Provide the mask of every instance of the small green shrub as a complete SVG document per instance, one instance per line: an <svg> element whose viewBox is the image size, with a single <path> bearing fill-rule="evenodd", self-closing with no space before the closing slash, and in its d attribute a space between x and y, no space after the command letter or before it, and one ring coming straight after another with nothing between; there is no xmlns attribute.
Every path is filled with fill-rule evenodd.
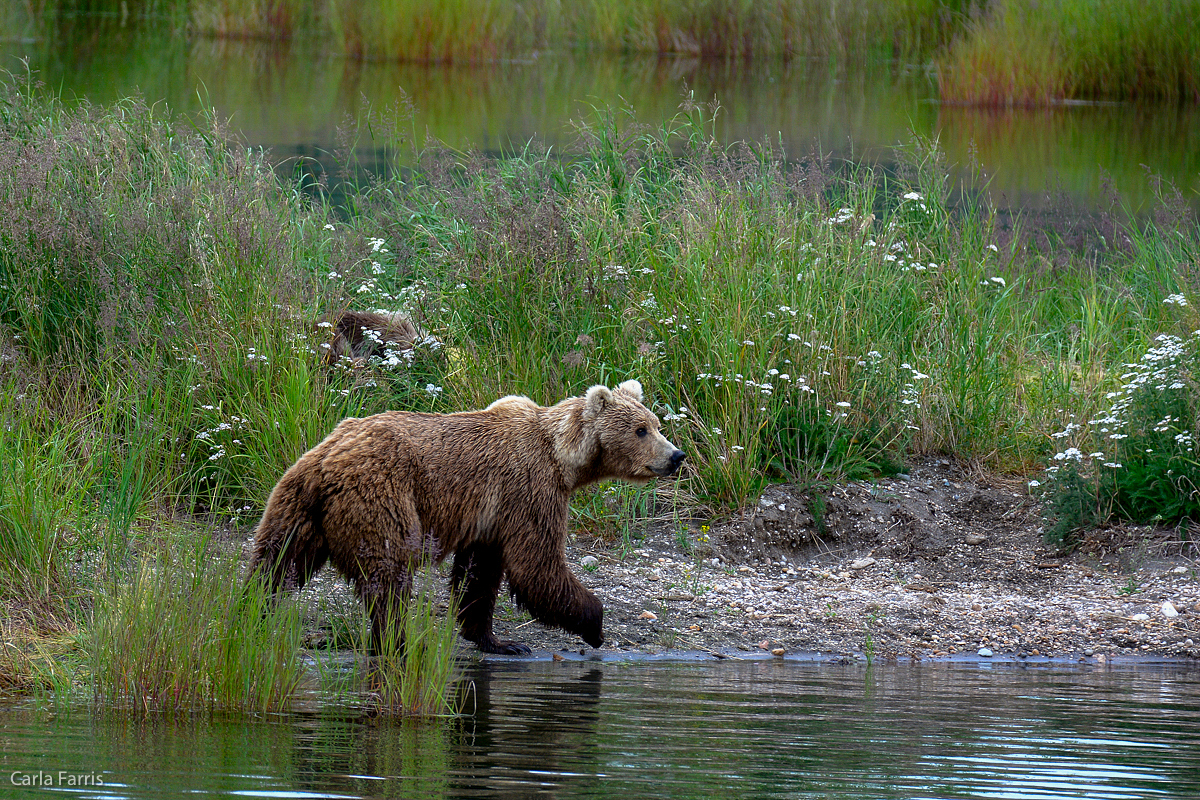
<svg viewBox="0 0 1200 800"><path fill-rule="evenodd" d="M1084 423L1072 423L1054 436L1063 440L1072 440L1092 450L1086 454L1079 446L1070 446L1053 456L1046 483L1037 486L1047 499L1049 521L1047 539L1070 547L1077 542L1076 534L1087 526L1106 520L1111 515L1138 522L1174 524L1185 520L1200 521L1200 460L1196 453L1196 439L1200 431L1200 330L1188 336L1161 334L1138 362L1127 364L1120 388L1108 394L1111 404L1108 411ZM1183 295L1171 295L1167 304L1188 304Z"/></svg>

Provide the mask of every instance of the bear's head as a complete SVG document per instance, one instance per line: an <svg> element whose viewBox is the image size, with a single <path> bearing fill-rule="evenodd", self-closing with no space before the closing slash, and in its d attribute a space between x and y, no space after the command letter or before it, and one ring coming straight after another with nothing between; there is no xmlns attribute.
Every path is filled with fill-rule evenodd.
<svg viewBox="0 0 1200 800"><path fill-rule="evenodd" d="M602 385L592 386L585 394L581 418L583 428L589 435L594 451L590 454L596 469L596 478L617 478L643 485L656 478L673 475L685 459L685 454L661 434L659 420L643 403L642 387L637 380L628 380L612 390Z"/></svg>

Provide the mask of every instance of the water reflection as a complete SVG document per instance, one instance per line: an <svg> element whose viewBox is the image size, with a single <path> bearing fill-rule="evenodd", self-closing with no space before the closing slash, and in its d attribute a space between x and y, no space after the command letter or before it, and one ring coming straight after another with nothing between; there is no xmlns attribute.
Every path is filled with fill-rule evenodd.
<svg viewBox="0 0 1200 800"><path fill-rule="evenodd" d="M78 793L92 797L165 797L190 792L206 795L333 797L477 798L541 796L571 798L626 796L888 798L914 797L1189 798L1200 796L1200 671L1176 665L1093 670L1059 665L982 667L972 664L851 665L767 660L735 663L505 662L467 665L464 687L470 713L458 719L424 723L371 716L351 707L328 703L311 711L259 717L140 718L84 711L55 715L12 709L0 711L2 776L63 772L99 775L103 783Z"/></svg>
<svg viewBox="0 0 1200 800"><path fill-rule="evenodd" d="M605 106L630 108L639 121L655 124L675 114L685 87L701 102L718 98L723 109L714 129L724 141L772 139L792 155L805 155L815 143L843 158L892 161L895 147L909 144L913 132L939 140L950 163L965 167L978 158L995 199L1008 206L1087 203L1107 207L1114 189L1130 207L1143 208L1153 199L1147 170L1175 184L1194 205L1200 198L1200 112L1194 106L1117 104L1068 106L1039 110L994 111L938 105L934 81L921 65L808 62L713 62L682 58L574 57L567 53L488 65L428 66L352 61L316 53L302 46L188 39L151 30L104 28L93 24L63 31L55 42L0 42L0 60L13 69L13 55L27 55L49 85L102 104L136 91L187 112L215 106L251 144L270 146L279 158L302 153L327 161L335 151L354 146L368 166L381 155L382 129L353 140L345 134L347 120L359 119L366 104L377 110L413 103L415 116L392 133L423 141L428 134L456 148L511 152L535 137L560 150L576 141L571 123Z"/></svg>

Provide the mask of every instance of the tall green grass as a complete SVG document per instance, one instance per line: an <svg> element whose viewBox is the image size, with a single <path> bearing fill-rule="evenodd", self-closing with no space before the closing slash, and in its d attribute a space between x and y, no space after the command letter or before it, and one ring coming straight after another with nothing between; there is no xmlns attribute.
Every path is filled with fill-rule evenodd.
<svg viewBox="0 0 1200 800"><path fill-rule="evenodd" d="M347 52L358 55L425 61L479 60L549 49L575 49L740 58L757 57L838 57L846 54L884 56L922 53L948 37L954 26L954 5L925 0L898 3L838 3L825 0L778 0L764 3L741 0L715 0L699 3L652 0L510 3L487 0L461 0L449 4L415 0L400 5L335 2L331 3L334 28Z"/></svg>
<svg viewBox="0 0 1200 800"><path fill-rule="evenodd" d="M294 604L275 605L267 591L254 581L242 585L237 558L215 551L203 537L191 543L166 548L140 559L127 578L115 581L98 594L85 643L96 701L106 706L129 707L141 711L187 711L209 709L266 711L281 708L290 701L307 672L299 652L303 630L299 610Z"/></svg>
<svg viewBox="0 0 1200 800"><path fill-rule="evenodd" d="M6 9L10 26L67 38L98 21L150 21L221 38L308 39L355 58L435 62L479 62L538 57L545 51L573 50L686 55L713 58L901 59L936 63L941 97L951 103L1003 106L1047 105L1070 99L1152 99L1196 101L1200 98L1200 3L1194 0L1145 4L1127 0L1037 2L1033 0L921 0L841 2L834 0L701 0L586 0L582 2L486 0L367 0L171 0L139 6L131 16L127 3L110 0L98 3L54 2Z"/></svg>
<svg viewBox="0 0 1200 800"><path fill-rule="evenodd" d="M848 175L823 174L815 165L785 164L769 145L715 146L697 109L661 130L632 135L611 116L584 127L586 151L573 169L535 153L493 164L460 159L455 171L431 161L403 193L392 189L362 201L370 231L418 255L415 275L461 354L462 369L447 375L446 394L452 407L474 407L517 386L541 402L552 402L597 380L643 379L674 440L693 453L691 491L717 506L737 506L767 480L885 468L916 453L948 453L1003 469L1024 470L1047 454L1047 431L1066 413L1090 414L1113 365L1143 345L1163 315L1156 300L1180 288L1172 259L1134 245L1107 253L1099 266L1049 244L1049 251L997 229L986 208L948 209L946 174L927 147L914 147L898 180L866 167ZM1195 226L1166 234L1194 241Z"/></svg>
<svg viewBox="0 0 1200 800"><path fill-rule="evenodd" d="M194 27L202 33L219 36L282 38L317 35L340 45L342 51L356 57L389 58L427 62L491 60L571 48L606 51L696 55L710 57L839 57L847 54L885 56L925 53L950 38L970 0L905 0L898 2L837 3L830 0L773 0L767 3L744 0L588 0L572 3L544 0L520 3L503 0L405 0L398 2L331 0L196 0L191 4Z"/></svg>
<svg viewBox="0 0 1200 800"><path fill-rule="evenodd" d="M40 599L48 599L69 584L68 570L79 547L79 526L85 522L87 486L67 452L71 444L68 431L61 430L45 441L28 426L15 426L10 429L0 429L0 560L3 564L0 570L7 588Z"/></svg>
<svg viewBox="0 0 1200 800"><path fill-rule="evenodd" d="M454 691L457 672L458 637L456 616L457 605L452 594L446 608L439 609L439 585L443 579L436 569L428 565L417 573L411 593L403 607L390 610L388 628L374 649L368 667L360 676L360 688L366 703L374 712L392 715L425 717L454 714L459 711ZM371 634L366 618L359 630L357 650L362 653L370 649Z"/></svg>
<svg viewBox="0 0 1200 800"><path fill-rule="evenodd" d="M381 410L418 391L413 407L430 407L436 399L423 388L445 365L435 357L409 370L331 370L322 365L314 323L322 311L348 307L365 281L376 281L369 242L333 230L331 211L277 180L260 153L238 149L212 117L195 125L132 100L106 108L67 108L26 77L0 85L0 156L14 167L0 176L0 563L2 602L35 611L20 614L11 640L79 624L96 647L90 664L103 702L174 706L206 705L261 707L284 703L293 666L280 644L235 614L255 614L219 591L239 585L231 565L223 564L201 584L197 552L167 553L151 565L134 557L159 530L179 527L174 517L207 511L249 527L281 472L347 415ZM218 646L207 641L221 625L243 626L247 639ZM260 685L249 675L265 662L285 672L278 684ZM121 663L142 654L147 663Z"/></svg>
<svg viewBox="0 0 1200 800"><path fill-rule="evenodd" d="M1007 0L992 5L990 12L969 24L965 33L939 59L939 85L943 99L951 102L1004 106L1043 105L1069 99L1155 99L1195 102L1200 99L1200 1L1145 3L1128 0L1037 2L1030 0Z"/></svg>

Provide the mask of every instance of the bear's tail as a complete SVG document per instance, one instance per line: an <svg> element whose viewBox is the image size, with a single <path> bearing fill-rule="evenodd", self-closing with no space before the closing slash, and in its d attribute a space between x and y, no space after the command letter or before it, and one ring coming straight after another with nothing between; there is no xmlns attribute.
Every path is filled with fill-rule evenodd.
<svg viewBox="0 0 1200 800"><path fill-rule="evenodd" d="M273 593L301 589L328 559L329 551L323 528L324 504L318 477L305 468L303 459L288 471L272 491L262 518L256 527L249 569L249 579L263 580Z"/></svg>

